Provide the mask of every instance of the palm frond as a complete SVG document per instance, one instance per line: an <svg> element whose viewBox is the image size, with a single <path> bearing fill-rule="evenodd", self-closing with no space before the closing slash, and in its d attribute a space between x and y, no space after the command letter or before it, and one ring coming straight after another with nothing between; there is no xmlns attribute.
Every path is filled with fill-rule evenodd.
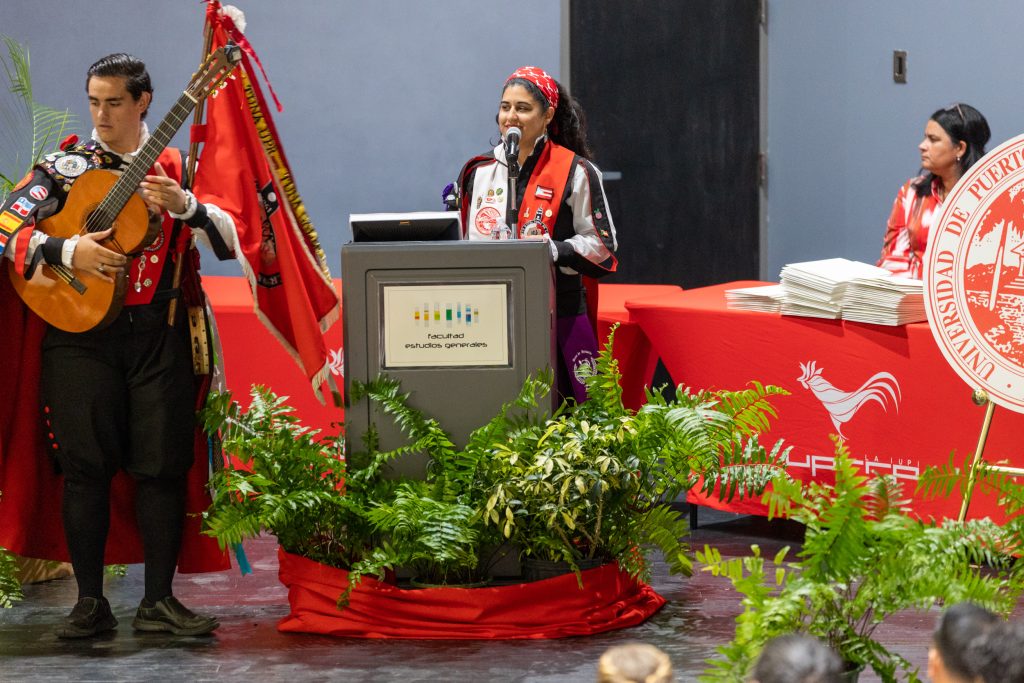
<svg viewBox="0 0 1024 683"><path fill-rule="evenodd" d="M0 54L0 62L10 98L0 98L0 200L5 198L19 179L41 160L43 155L55 150L66 129L76 124L69 110L58 110L34 101L28 50L11 37L1 36L6 55Z"/></svg>

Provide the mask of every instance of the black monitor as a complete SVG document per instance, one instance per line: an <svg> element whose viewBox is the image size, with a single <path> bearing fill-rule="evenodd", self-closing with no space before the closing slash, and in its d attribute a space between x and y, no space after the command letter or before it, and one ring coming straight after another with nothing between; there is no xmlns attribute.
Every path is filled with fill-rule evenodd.
<svg viewBox="0 0 1024 683"><path fill-rule="evenodd" d="M400 213L350 214L350 224L353 242L431 241L446 240L458 240L462 239L461 216L457 210L448 212L420 212Z"/></svg>

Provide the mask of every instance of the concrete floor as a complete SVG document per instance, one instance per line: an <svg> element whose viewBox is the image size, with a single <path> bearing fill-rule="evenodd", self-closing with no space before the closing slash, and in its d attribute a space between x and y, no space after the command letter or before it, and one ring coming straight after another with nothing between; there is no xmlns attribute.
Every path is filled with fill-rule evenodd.
<svg viewBox="0 0 1024 683"><path fill-rule="evenodd" d="M236 569L216 574L177 576L174 594L195 610L218 615L223 626L211 637L191 638L133 632L130 623L142 593L142 566L131 565L126 577L107 577L106 593L121 624L116 632L93 640L61 641L51 631L77 597L73 578L27 586L25 599L10 610L0 610L0 681L292 681L330 680L375 682L488 681L571 683L595 681L597 659L607 647L629 641L647 641L665 650L672 659L678 681L694 681L717 647L731 639L740 602L726 580L698 572L693 578L670 577L659 561L651 585L670 602L647 623L631 629L588 637L543 641L410 641L337 639L320 636L277 633L275 623L288 612L286 591L278 581L274 538L263 538L245 545L255 573L242 578ZM750 543L758 543L769 557L781 546L798 542L800 531L790 524L718 513L701 508L701 523L688 540L693 548L716 544L724 555L747 554ZM906 613L880 629L880 639L923 668L936 613ZM863 674L860 681L877 681L871 674Z"/></svg>

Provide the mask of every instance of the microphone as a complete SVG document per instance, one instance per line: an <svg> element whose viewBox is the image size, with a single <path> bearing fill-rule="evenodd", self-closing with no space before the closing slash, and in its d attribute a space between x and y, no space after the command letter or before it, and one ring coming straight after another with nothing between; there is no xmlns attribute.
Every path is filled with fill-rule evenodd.
<svg viewBox="0 0 1024 683"><path fill-rule="evenodd" d="M519 127L511 127L506 131L505 140L505 147L506 161L510 162L513 160L518 161L520 140L522 132Z"/></svg>

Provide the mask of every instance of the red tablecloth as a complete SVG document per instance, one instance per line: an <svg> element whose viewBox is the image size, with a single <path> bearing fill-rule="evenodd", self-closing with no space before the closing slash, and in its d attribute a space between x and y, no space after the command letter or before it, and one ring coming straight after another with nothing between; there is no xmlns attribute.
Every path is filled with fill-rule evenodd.
<svg viewBox="0 0 1024 683"><path fill-rule="evenodd" d="M320 404L298 365L256 316L251 291L244 277L204 276L203 285L213 308L223 347L226 380L228 388L243 407L249 406L250 387L255 383L267 386L280 396L288 396L288 404L293 406L305 425L335 435L339 430L338 425L343 419L343 409L332 405L329 398L326 406ZM331 351L331 370L340 391L343 391L342 362L343 326L339 322L327 331L328 346ZM340 299L342 286L339 278L334 283Z"/></svg>
<svg viewBox="0 0 1024 683"><path fill-rule="evenodd" d="M643 403L645 387L649 386L657 364L658 357L637 321L627 308L627 302L639 302L651 297L666 296L681 292L682 288L672 285L611 284L600 283L599 288L597 333L602 349L613 324L619 323L614 342L613 354L619 363L619 369L622 376L623 404L635 410Z"/></svg>
<svg viewBox="0 0 1024 683"><path fill-rule="evenodd" d="M955 449L959 463L975 449L984 412L970 401L970 390L944 361L926 322L894 327L725 309L724 289L769 283L738 282L629 301L626 307L647 336L675 382L698 388L742 389L750 379L777 385L792 393L775 401L781 415L765 444L782 437L792 448L789 472L801 477L831 477L833 447L828 434L842 432L851 451L869 472L893 474L905 483L905 493L912 494L918 475L928 466L944 464ZM999 407L995 414L986 449L987 460L1010 459L1018 468L1024 464L1019 435L1024 432L1024 416ZM917 514L956 518L959 512L960 498L927 501L918 495L912 502ZM720 509L763 514L767 511L759 502L737 502L727 505L691 495L691 499ZM975 497L970 509L970 517L996 516L995 501ZM854 398L859 390L874 391L877 400L861 402Z"/></svg>

